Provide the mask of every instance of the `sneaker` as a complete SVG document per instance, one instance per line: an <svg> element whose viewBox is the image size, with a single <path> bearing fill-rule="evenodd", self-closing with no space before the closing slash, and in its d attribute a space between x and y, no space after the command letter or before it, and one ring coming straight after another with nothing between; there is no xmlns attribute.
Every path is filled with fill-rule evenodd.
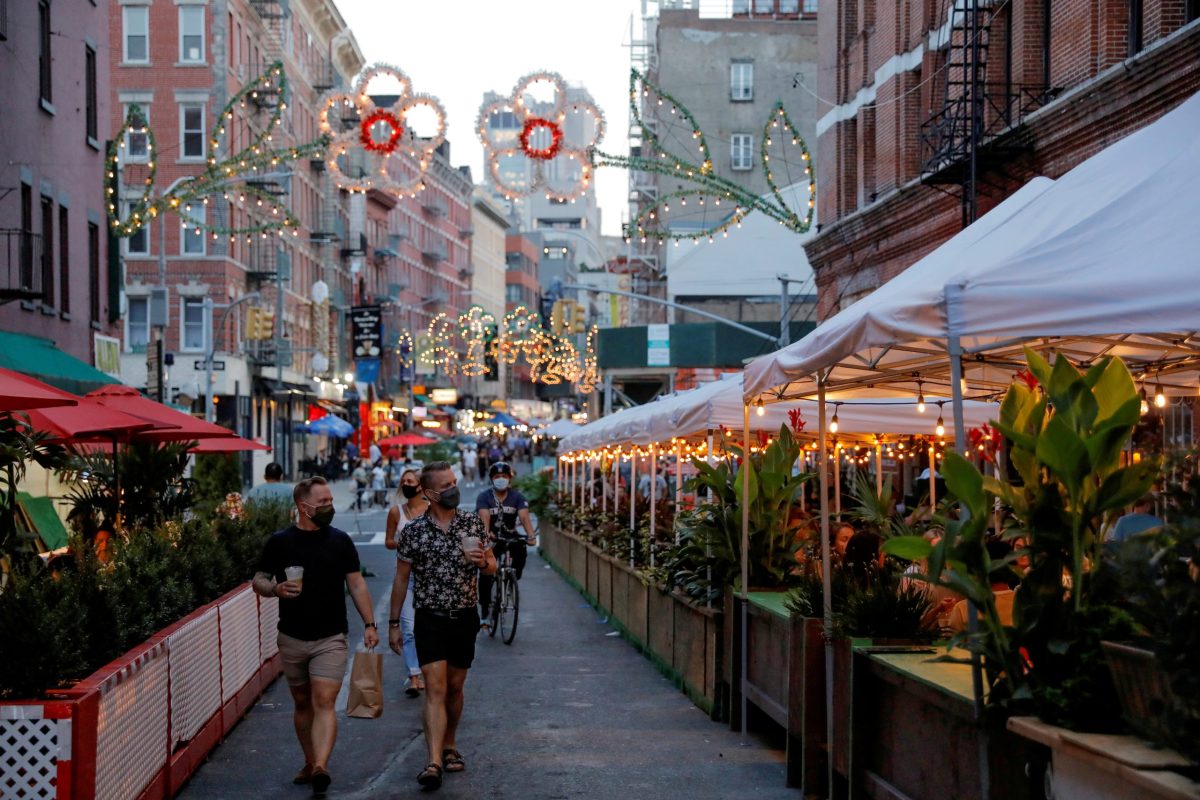
<svg viewBox="0 0 1200 800"><path fill-rule="evenodd" d="M490 625L488 621L485 620L481 622L480 629L482 631L490 631Z"/></svg>

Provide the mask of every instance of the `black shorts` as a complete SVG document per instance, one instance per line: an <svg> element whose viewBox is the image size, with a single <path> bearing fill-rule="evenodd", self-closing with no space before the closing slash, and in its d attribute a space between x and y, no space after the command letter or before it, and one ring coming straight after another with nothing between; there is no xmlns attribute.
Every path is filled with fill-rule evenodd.
<svg viewBox="0 0 1200 800"><path fill-rule="evenodd" d="M437 612L419 608L415 610L414 635L419 665L423 666L438 661L446 661L450 666L460 669L470 669L475 653L475 642L480 630L480 620L475 606L450 612ZM454 616L444 616L451 612Z"/></svg>

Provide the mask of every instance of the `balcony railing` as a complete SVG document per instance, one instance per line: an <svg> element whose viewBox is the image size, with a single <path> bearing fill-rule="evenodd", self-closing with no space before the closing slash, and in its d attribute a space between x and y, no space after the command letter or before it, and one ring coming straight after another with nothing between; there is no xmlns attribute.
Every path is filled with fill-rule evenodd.
<svg viewBox="0 0 1200 800"><path fill-rule="evenodd" d="M34 299L42 296L42 236L19 229L0 229L0 294L0 303L13 301Z"/></svg>

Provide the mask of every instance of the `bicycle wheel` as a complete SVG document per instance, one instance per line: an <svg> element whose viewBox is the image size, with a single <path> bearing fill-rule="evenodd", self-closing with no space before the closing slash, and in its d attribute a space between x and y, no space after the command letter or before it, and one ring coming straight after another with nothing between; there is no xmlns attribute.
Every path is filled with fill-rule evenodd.
<svg viewBox="0 0 1200 800"><path fill-rule="evenodd" d="M503 581L506 586L506 602L501 611L500 623L504 644L510 645L515 637L519 613L519 595L518 584L513 571L509 570L504 576Z"/></svg>
<svg viewBox="0 0 1200 800"><path fill-rule="evenodd" d="M504 601L502 581L497 578L494 582L493 595L489 612L490 621L489 630L489 637L495 637L499 623L500 615L500 611Z"/></svg>

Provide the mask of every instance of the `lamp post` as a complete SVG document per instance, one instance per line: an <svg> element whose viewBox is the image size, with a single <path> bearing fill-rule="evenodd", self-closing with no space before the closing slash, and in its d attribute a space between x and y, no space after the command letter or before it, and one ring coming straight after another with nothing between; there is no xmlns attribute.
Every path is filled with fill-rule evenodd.
<svg viewBox="0 0 1200 800"><path fill-rule="evenodd" d="M210 318L214 308L223 309L217 325L213 329L213 335L209 336L206 343L205 356L206 383L205 388L206 397L205 406L205 420L210 423L215 422L213 381L212 377L215 342L215 332L223 329L224 325L231 310L242 303L260 298L259 292L251 292L240 297L231 303L225 304L215 304L210 296L204 297L205 318Z"/></svg>

